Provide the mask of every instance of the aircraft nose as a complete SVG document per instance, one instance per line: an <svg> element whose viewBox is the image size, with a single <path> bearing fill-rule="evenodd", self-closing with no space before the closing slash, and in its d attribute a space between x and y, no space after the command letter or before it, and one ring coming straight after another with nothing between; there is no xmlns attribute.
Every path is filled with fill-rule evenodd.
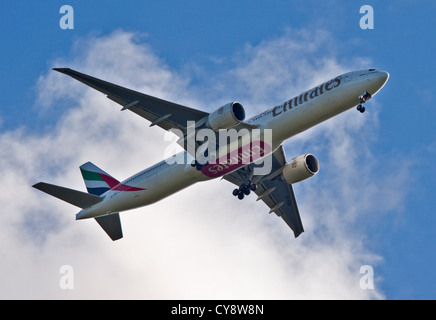
<svg viewBox="0 0 436 320"><path fill-rule="evenodd" d="M381 71L380 69L378 77L379 78L378 80L384 85L387 81L388 80L390 75L389 74L389 73L385 71Z"/></svg>
<svg viewBox="0 0 436 320"><path fill-rule="evenodd" d="M387 81L389 77L389 73L385 71L379 70L376 71L378 72L375 72L368 74L368 78L367 79L374 87L373 92L378 91L384 86Z"/></svg>
<svg viewBox="0 0 436 320"><path fill-rule="evenodd" d="M389 77L389 73L385 71L379 70L379 71L372 74L371 73L370 81L376 83L381 86L383 86L387 81Z"/></svg>

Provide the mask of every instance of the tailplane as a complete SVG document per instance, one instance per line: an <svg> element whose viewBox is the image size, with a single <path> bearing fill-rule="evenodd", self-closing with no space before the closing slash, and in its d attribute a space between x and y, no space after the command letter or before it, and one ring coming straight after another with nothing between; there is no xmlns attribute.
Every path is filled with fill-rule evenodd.
<svg viewBox="0 0 436 320"><path fill-rule="evenodd" d="M75 190L46 183L40 182L32 186L35 188L46 193L71 204L83 209L90 207L102 201L103 198L95 195Z"/></svg>
<svg viewBox="0 0 436 320"><path fill-rule="evenodd" d="M42 182L36 183L33 187L50 195L83 209L89 208L103 201L104 197L101 195L120 184L120 182L90 162L83 164L80 168L88 193ZM114 213L109 215L99 216L95 218L97 222L113 241L121 239L123 236L119 213Z"/></svg>
<svg viewBox="0 0 436 320"><path fill-rule="evenodd" d="M119 215L119 213L115 213L115 214L108 215L95 218L95 219L98 223L112 240L115 241L120 239L123 238L121 223Z"/></svg>

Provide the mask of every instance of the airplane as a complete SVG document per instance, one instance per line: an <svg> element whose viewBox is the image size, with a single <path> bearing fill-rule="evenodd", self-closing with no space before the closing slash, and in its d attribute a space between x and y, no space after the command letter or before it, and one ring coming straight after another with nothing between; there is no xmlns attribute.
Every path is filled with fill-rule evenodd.
<svg viewBox="0 0 436 320"><path fill-rule="evenodd" d="M286 140L318 124L356 106L360 113L365 112L364 104L383 88L389 77L389 73L375 68L352 71L342 74L246 120L244 107L237 101L230 102L210 113L194 109L148 95L66 68L53 68L58 72L65 74L103 93L111 100L121 105L123 110L129 110L148 120L151 127L156 125L168 131L172 130L179 137L178 142L185 150L146 169L121 182L90 162L83 164L80 168L88 193L42 182L36 183L33 187L82 209L76 215L76 220L94 218L113 241L121 239L123 235L119 213L154 203L198 182L219 178L226 180L237 186L231 194L241 200L252 192L270 208L269 213L273 212L284 220L297 238L304 230L292 185L318 174L319 166L317 158L309 153L294 158L288 163L282 146ZM222 133L234 129L238 134L234 140L217 143L210 135L217 137ZM192 137L203 130L211 138L206 141ZM181 158L185 161L174 161Z"/></svg>

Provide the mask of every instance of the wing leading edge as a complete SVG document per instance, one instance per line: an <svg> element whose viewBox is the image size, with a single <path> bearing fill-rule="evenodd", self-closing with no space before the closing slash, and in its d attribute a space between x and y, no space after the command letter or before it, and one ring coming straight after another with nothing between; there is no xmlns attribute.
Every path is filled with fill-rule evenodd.
<svg viewBox="0 0 436 320"><path fill-rule="evenodd" d="M108 98L121 105L123 110L129 110L137 114L151 122L150 126L156 125L166 130L176 128L186 133L187 121L198 121L208 116L209 113L187 107L148 95L111 83L82 73L69 68L54 68L54 70L67 75L105 94Z"/></svg>

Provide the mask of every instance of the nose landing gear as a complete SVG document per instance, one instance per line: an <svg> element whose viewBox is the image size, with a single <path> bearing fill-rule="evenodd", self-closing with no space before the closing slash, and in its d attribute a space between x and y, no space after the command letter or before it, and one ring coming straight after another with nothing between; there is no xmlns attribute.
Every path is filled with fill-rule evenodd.
<svg viewBox="0 0 436 320"><path fill-rule="evenodd" d="M366 91L363 94L358 97L360 102L358 106L357 105L357 110L361 112L362 113L364 113L366 109L365 108L363 105L365 102L369 100L372 96L371 94Z"/></svg>
<svg viewBox="0 0 436 320"><path fill-rule="evenodd" d="M361 112L362 113L364 113L366 109L362 104L360 104L357 106L357 110Z"/></svg>

